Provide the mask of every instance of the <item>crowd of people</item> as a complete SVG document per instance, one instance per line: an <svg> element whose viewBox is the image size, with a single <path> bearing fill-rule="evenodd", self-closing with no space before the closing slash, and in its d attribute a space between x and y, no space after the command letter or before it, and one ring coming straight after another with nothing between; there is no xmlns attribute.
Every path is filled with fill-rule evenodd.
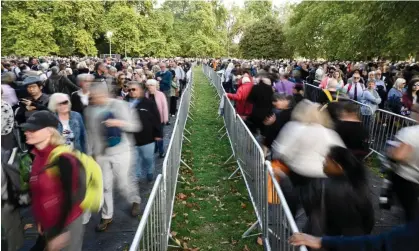
<svg viewBox="0 0 419 251"><path fill-rule="evenodd" d="M19 210L30 205L40 237L32 250L82 250L84 225L88 223L92 214L101 210L101 219L95 229L99 232L105 231L114 219L113 183L116 182L121 193L132 206L130 214L134 217L139 216L141 200L139 192L142 182L153 182L155 178L155 154L160 158L165 158L163 133L171 118L176 116L178 99L190 78L192 60L180 58L172 59L144 58L125 60L90 58L68 58L46 57L42 58L4 58L1 63L2 111L2 175L2 231L6 245L5 250L16 251L22 246L24 229Z"/></svg>
<svg viewBox="0 0 419 251"><path fill-rule="evenodd" d="M306 245L312 248L328 250L418 250L419 246L417 241L419 212L419 125L407 127L394 127L399 130L389 142L385 158L390 163L390 169L383 171L386 178L387 194L386 198L390 200L392 194L396 195L405 213L406 226L378 236L369 236L375 224L374 210L364 158L368 155L371 135L370 127L361 120L374 119L375 109L388 109L397 116L407 116L419 122L419 65L403 63L395 64L351 62L339 63L330 62L316 64L312 62L258 61L219 59L203 61L220 75L227 98L233 101L236 111L263 146L266 158L272 160L272 167L281 178L280 183L294 217L301 207L307 216L307 221L302 231L310 235L301 234L293 236L290 241L295 245ZM305 99L303 85L307 82L322 89L316 103ZM353 101L357 101L371 108L361 110L362 119L359 114L360 107ZM321 239L313 236L327 236Z"/></svg>

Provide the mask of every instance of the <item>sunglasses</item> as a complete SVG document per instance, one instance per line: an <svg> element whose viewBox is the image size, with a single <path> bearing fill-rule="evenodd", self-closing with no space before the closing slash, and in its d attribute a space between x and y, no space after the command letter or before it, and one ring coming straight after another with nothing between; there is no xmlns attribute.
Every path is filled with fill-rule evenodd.
<svg viewBox="0 0 419 251"><path fill-rule="evenodd" d="M137 90L136 88L133 88L128 90L129 92L133 92Z"/></svg>
<svg viewBox="0 0 419 251"><path fill-rule="evenodd" d="M68 105L69 103L69 102L67 99L66 101L60 102L59 105Z"/></svg>

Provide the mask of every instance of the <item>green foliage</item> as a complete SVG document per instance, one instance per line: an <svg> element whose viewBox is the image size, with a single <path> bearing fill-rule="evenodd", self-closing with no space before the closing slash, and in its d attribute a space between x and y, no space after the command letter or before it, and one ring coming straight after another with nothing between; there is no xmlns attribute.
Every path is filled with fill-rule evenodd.
<svg viewBox="0 0 419 251"><path fill-rule="evenodd" d="M380 1L356 2L316 2L304 1L294 7L293 12L286 26L285 32L288 43L293 45L298 55L310 58L343 59L367 59L372 57L405 58L419 52L419 44L411 38L419 37L419 11L419 2Z"/></svg>
<svg viewBox="0 0 419 251"><path fill-rule="evenodd" d="M378 56L394 59L403 59L409 56L419 55L419 44L416 40L419 36L419 2L409 1L306 1L293 5L285 5L281 8L273 9L272 1L245 1L244 8L233 6L228 11L221 0L195 1L191 0L165 1L160 8L155 8L156 0L88 1L2 1L2 39L2 55L13 55L37 56L46 55L95 55L109 52L109 41L105 34L112 30L112 52L132 56L149 56L162 57L185 56L216 57L227 56L261 58L271 58L301 56L309 58L342 59L367 59Z"/></svg>
<svg viewBox="0 0 419 251"><path fill-rule="evenodd" d="M271 59L284 58L288 57L288 56L284 47L284 38L282 30L282 26L280 22L276 19L271 16L266 16L266 17L254 23L245 29L243 36L241 39L239 46L242 53L245 58L267 58Z"/></svg>

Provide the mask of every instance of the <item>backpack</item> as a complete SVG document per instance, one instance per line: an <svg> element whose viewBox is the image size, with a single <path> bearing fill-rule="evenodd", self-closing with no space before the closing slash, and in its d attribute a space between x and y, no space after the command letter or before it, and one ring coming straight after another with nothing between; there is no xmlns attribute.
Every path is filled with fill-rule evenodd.
<svg viewBox="0 0 419 251"><path fill-rule="evenodd" d="M102 122L103 126L103 134L107 143L107 147L112 147L117 145L121 142L122 132L120 128L116 127L109 127L105 126ZM104 122L105 121L109 119L114 119L116 118L113 113L109 111L108 113L107 111L102 121Z"/></svg>
<svg viewBox="0 0 419 251"><path fill-rule="evenodd" d="M29 186L29 182L30 174L32 163L32 159L28 152L22 152L16 147L11 150L4 150L2 147L1 154L1 163L3 171L7 181L7 201L15 207L26 206L30 205Z"/></svg>
<svg viewBox="0 0 419 251"><path fill-rule="evenodd" d="M339 100L339 91L337 91L336 98L334 101L333 98L329 90L325 89L323 89L323 91L326 95L330 103L331 102L338 102Z"/></svg>
<svg viewBox="0 0 419 251"><path fill-rule="evenodd" d="M55 148L50 154L48 158L48 163L49 163L45 169L51 168L55 166L55 162L61 154L66 153L70 154L76 158L80 163L80 168L83 168L85 175L80 177L86 179L80 181L79 189L84 189L84 197L81 202L80 207L83 211L98 212L101 208L103 197L103 185L102 172L100 167L95 160L91 157L81 152L76 150L72 150L71 146L62 145Z"/></svg>

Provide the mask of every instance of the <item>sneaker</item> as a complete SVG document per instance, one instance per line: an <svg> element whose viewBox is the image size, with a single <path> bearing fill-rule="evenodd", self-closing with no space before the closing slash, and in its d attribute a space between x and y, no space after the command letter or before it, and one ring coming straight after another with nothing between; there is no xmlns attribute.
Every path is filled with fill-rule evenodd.
<svg viewBox="0 0 419 251"><path fill-rule="evenodd" d="M140 215L140 204L138 203L134 203L133 202L132 207L131 213L133 217L135 217L139 215Z"/></svg>
<svg viewBox="0 0 419 251"><path fill-rule="evenodd" d="M173 115L172 113L171 117L175 117L174 113Z"/></svg>
<svg viewBox="0 0 419 251"><path fill-rule="evenodd" d="M165 158L165 153L163 153L159 155L159 158Z"/></svg>
<svg viewBox="0 0 419 251"><path fill-rule="evenodd" d="M100 222L96 227L96 231L98 232L102 232L107 230L108 226L111 224L113 219L104 219L102 218Z"/></svg>
<svg viewBox="0 0 419 251"><path fill-rule="evenodd" d="M171 125L171 123L169 122L167 122L166 125Z"/></svg>

